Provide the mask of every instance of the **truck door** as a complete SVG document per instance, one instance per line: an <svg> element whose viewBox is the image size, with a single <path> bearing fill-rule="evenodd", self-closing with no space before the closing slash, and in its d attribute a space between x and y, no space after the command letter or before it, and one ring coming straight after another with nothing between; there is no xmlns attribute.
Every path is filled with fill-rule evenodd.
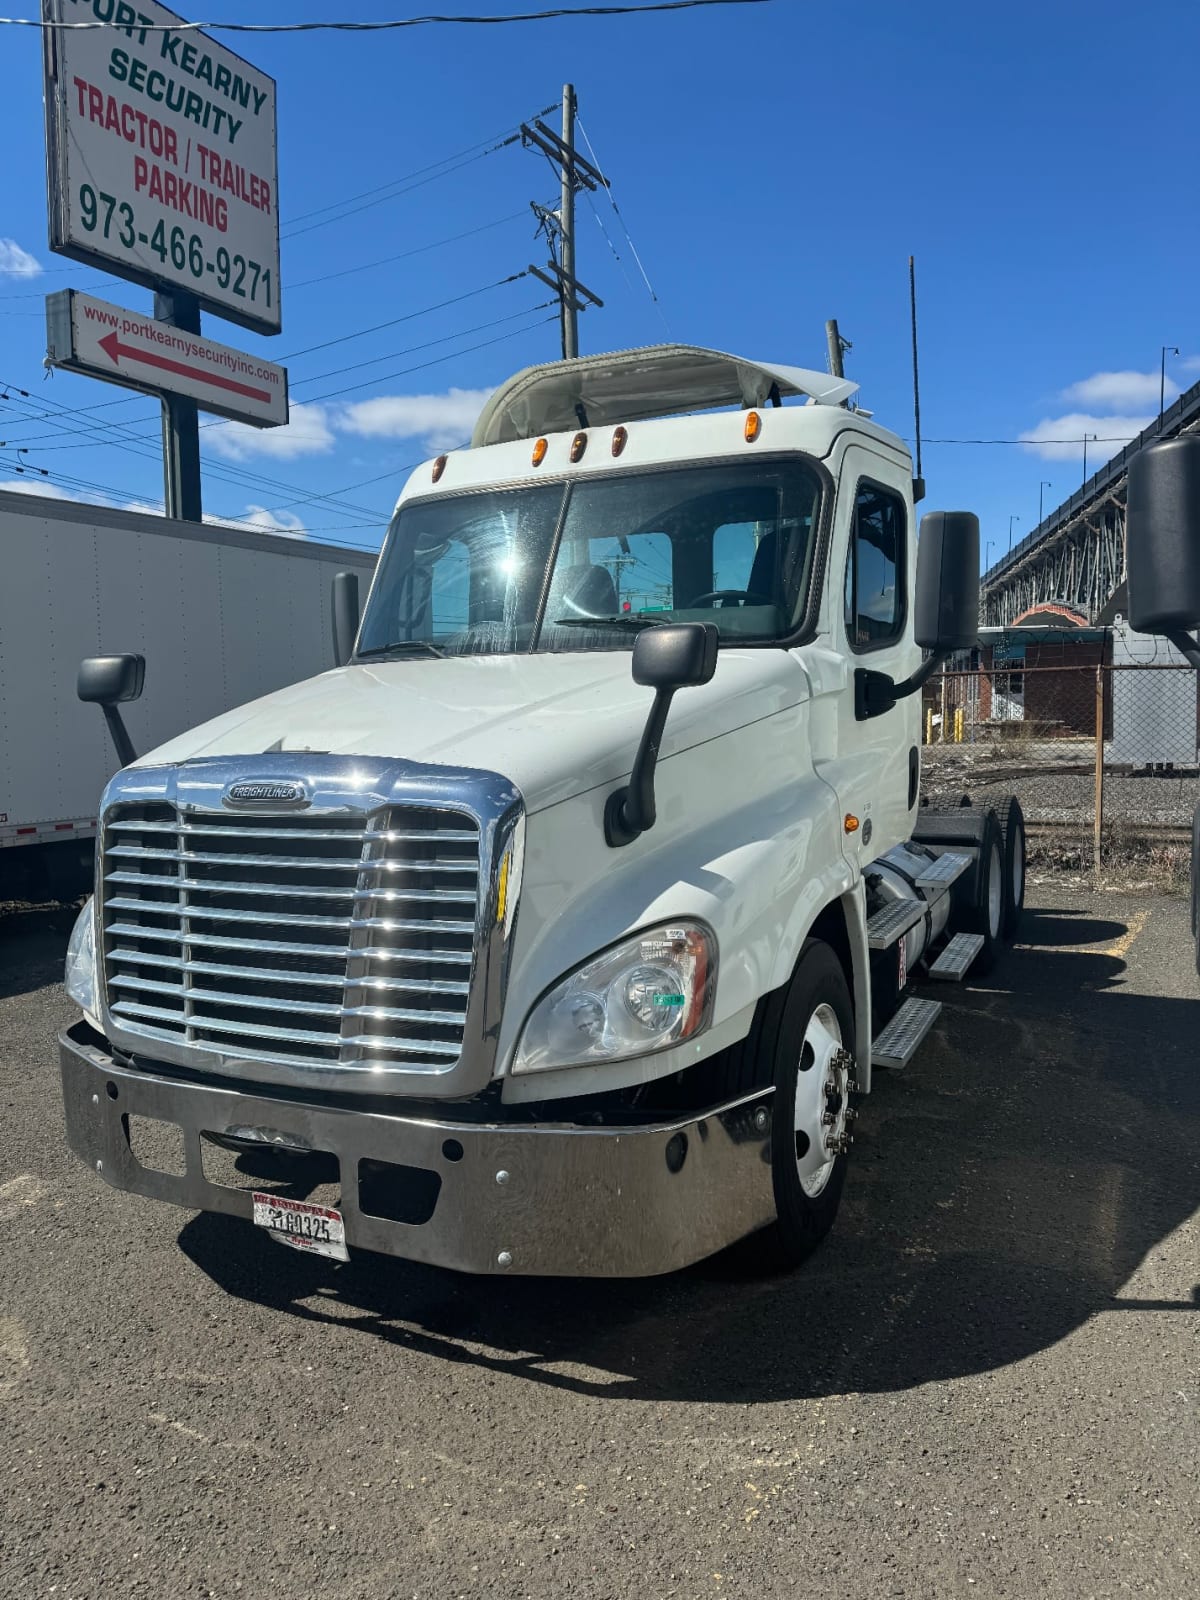
<svg viewBox="0 0 1200 1600"><path fill-rule="evenodd" d="M871 668L901 681L919 666L922 655L913 642L911 613L915 550L910 481L905 471L881 456L853 445L844 454L841 471L830 586L833 637L840 640L848 665L839 729L836 785L845 812L859 818L859 831L846 835L846 848L864 864L909 836L918 796L920 695L900 700L887 713L859 722L854 715L854 674L857 667Z"/></svg>

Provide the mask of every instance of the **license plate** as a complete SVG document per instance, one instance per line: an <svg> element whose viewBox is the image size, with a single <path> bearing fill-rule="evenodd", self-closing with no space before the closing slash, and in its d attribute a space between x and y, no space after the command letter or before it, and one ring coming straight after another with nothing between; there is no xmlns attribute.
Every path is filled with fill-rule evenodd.
<svg viewBox="0 0 1200 1600"><path fill-rule="evenodd" d="M273 1238L294 1248L344 1261L349 1259L345 1241L344 1218L337 1210L314 1204L296 1201L261 1192L253 1192L253 1223L267 1230Z"/></svg>

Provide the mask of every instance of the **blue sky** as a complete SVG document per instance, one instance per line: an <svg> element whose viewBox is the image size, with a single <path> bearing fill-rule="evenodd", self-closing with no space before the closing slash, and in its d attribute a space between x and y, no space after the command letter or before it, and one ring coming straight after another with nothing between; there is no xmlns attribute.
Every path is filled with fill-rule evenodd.
<svg viewBox="0 0 1200 1600"><path fill-rule="evenodd" d="M206 315L206 334L289 366L295 422L286 430L205 429L206 511L374 546L409 465L465 435L483 394L517 367L556 356L558 335L536 281L487 287L545 257L527 203L556 198L545 159L513 145L352 214L348 200L502 134L560 98L563 80L575 81L582 119L659 300L652 302L613 210L580 202L578 275L607 302L580 319L584 353L674 338L798 364L824 366L824 318L836 315L853 346L846 368L880 423L912 434L906 258L916 254L920 300L923 427L927 439L1125 438L1157 412L1160 346L1169 344L1167 398L1200 378L1194 263L1200 243L1194 176L1193 68L1200 48L1200 9L1182 4L1045 3L824 6L781 0L765 6L608 20L576 19L507 27L432 27L385 34L218 35L279 81L283 334L265 339ZM50 254L46 246L39 38L34 30L0 28L0 379L32 394L0 409L0 485L17 486L16 462L50 470L37 484L118 503L158 501L157 403L145 397L75 416L58 411L125 399L125 391L61 372L43 381L43 293L70 286L146 311L150 294ZM1081 444L973 445L926 444L927 506L977 509L990 559L1036 524L1041 479L1047 511L1082 481ZM410 0L303 0L233 7L211 9L251 21L412 15ZM310 347L398 317L398 325L318 351ZM1120 444L1089 444L1089 470ZM501 13L518 5L479 0L471 9Z"/></svg>

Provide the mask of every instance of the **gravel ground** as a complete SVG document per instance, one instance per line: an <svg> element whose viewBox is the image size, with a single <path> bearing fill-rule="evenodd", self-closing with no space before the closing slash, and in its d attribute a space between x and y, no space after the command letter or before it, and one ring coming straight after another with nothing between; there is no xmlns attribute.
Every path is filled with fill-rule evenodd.
<svg viewBox="0 0 1200 1600"><path fill-rule="evenodd" d="M1033 744L1026 750L958 747L945 750L927 746L922 752L924 792L933 800L954 799L965 790L980 800L994 800L1004 793L1015 792L1030 823L1076 823L1090 831L1094 813L1094 745L1058 743ZM1104 780L1104 816L1107 824L1135 833L1138 827L1189 827L1200 796L1200 776L1195 773L1151 773L1106 769Z"/></svg>
<svg viewBox="0 0 1200 1600"><path fill-rule="evenodd" d="M986 981L937 991L947 1010L908 1071L885 1076L865 1105L843 1209L833 1237L802 1271L758 1280L729 1256L668 1279L637 1283L476 1281L367 1256L340 1267L292 1255L238 1223L191 1215L107 1189L65 1149L53 1039L71 1012L57 984L70 916L40 910L0 920L0 1103L0 1430L5 1512L0 1527L0 1597L16 1600L263 1595L340 1600L794 1596L814 1588L845 1596L1182 1597L1196 1593L1199 1550L1200 1079L1196 1073L1197 989L1183 903L1037 887L1022 945Z"/></svg>

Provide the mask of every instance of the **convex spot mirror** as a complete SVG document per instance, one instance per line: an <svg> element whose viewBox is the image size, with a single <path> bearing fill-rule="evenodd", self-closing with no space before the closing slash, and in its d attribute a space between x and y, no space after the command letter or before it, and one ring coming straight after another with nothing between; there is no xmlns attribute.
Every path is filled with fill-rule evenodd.
<svg viewBox="0 0 1200 1600"><path fill-rule="evenodd" d="M108 706L138 699L142 693L145 674L145 657L139 654L119 654L84 659L80 664L77 681L77 695L80 701Z"/></svg>
<svg viewBox="0 0 1200 1600"><path fill-rule="evenodd" d="M979 524L977 516L968 512L928 512L921 520L918 546L914 622L914 641L924 649L941 656L973 647L978 641L979 591Z"/></svg>
<svg viewBox="0 0 1200 1600"><path fill-rule="evenodd" d="M1169 633L1189 629L1200 621L1200 437L1190 436L1157 443L1134 455L1128 467L1126 529L1129 623L1142 633Z"/></svg>

